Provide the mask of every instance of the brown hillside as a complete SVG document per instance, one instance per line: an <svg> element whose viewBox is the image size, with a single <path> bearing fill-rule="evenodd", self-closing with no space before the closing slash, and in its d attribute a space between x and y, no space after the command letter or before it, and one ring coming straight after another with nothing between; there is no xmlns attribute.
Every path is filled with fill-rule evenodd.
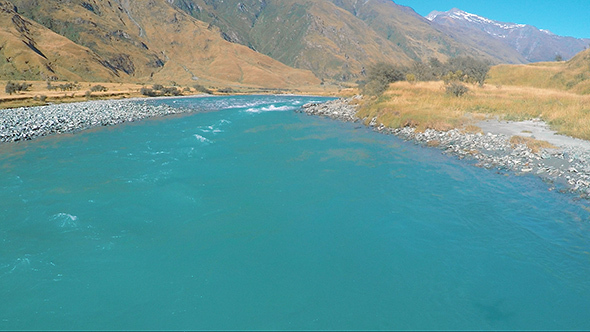
<svg viewBox="0 0 590 332"><path fill-rule="evenodd" d="M567 62L547 62L524 65L501 65L492 67L489 74L487 82L491 84L502 85L529 86L531 87L563 90L581 94L590 94L590 49L581 52Z"/></svg>
<svg viewBox="0 0 590 332"><path fill-rule="evenodd" d="M443 61L453 56L466 55L486 58L493 63L510 62L520 62L513 56L497 48L499 44L483 45L450 35L433 26L429 21L408 7L398 5L390 0L373 0L369 1L347 0L230 0L220 1L198 0L169 0L172 4L193 16L220 29L222 36L228 40L248 46L288 65L311 70L321 78L349 81L364 80L364 69L374 63L382 61L404 64L409 64L411 60L428 60L431 56Z"/></svg>
<svg viewBox="0 0 590 332"><path fill-rule="evenodd" d="M170 0L174 5L195 17L219 28L223 38L248 46L285 64L299 68L312 70L318 77L330 80L348 81L362 78L363 69L373 63L381 61L409 63L410 59L400 47L390 42L371 29L367 24L349 12L329 1L285 0L236 0L222 1L194 0Z"/></svg>
<svg viewBox="0 0 590 332"><path fill-rule="evenodd" d="M104 60L105 65L118 75L117 80L135 82L156 82L167 83L171 81L184 84L204 82L209 83L236 83L247 85L270 87L286 87L320 83L311 72L293 69L265 56L259 54L241 45L233 44L222 39L219 32L208 28L206 24L193 18L172 6L165 0L134 1L122 0L94 0L90 1L72 0L67 2L56 0L12 0L22 15L38 22L78 44L83 45L93 51ZM77 57L70 57L68 61L77 62Z"/></svg>
<svg viewBox="0 0 590 332"><path fill-rule="evenodd" d="M34 22L27 19L16 13L12 4L7 1L0 0L0 77L7 79L60 79L94 81L108 81L117 79L116 73L104 65L104 60L90 49L76 44L64 37L57 34Z"/></svg>

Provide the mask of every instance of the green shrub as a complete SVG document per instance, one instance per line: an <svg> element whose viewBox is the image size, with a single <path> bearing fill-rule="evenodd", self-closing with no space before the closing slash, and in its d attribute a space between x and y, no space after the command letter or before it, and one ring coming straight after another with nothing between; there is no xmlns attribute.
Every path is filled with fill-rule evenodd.
<svg viewBox="0 0 590 332"><path fill-rule="evenodd" d="M224 87L226 88L222 88L218 90L218 92L223 93L232 94L230 93L235 93L235 90L230 87Z"/></svg>
<svg viewBox="0 0 590 332"><path fill-rule="evenodd" d="M450 82L446 87L446 91L447 93L456 97L460 97L464 95L469 92L469 90L466 86L461 83L454 81L456 82Z"/></svg>
<svg viewBox="0 0 590 332"><path fill-rule="evenodd" d="M367 82L363 88L363 92L364 94L377 96L382 94L386 90L390 83L404 80L406 77L406 73L407 69L402 67L396 66L392 64L380 62L369 67L367 74Z"/></svg>
<svg viewBox="0 0 590 332"><path fill-rule="evenodd" d="M151 97L154 97L159 95L159 93L150 88L143 87L140 89L140 93L143 95Z"/></svg>
<svg viewBox="0 0 590 332"><path fill-rule="evenodd" d="M90 92L105 92L109 89L101 85L95 85L90 88Z"/></svg>
<svg viewBox="0 0 590 332"><path fill-rule="evenodd" d="M196 91L201 92L207 94L212 94L212 91L209 89L201 85L197 84L196 83L193 87Z"/></svg>
<svg viewBox="0 0 590 332"><path fill-rule="evenodd" d="M15 83L10 81L6 84L5 88L5 92L11 95L18 92L25 91L29 90L32 86L33 85L25 82L23 83Z"/></svg>

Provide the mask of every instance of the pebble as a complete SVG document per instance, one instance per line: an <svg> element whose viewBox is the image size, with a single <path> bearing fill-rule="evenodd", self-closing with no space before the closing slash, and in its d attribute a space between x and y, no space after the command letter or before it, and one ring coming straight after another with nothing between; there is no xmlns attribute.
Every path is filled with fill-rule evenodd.
<svg viewBox="0 0 590 332"><path fill-rule="evenodd" d="M25 107L0 110L0 142L12 142L30 140L34 138L48 135L74 132L98 126L109 126L127 122L132 122L149 117L160 116L189 112L193 110L172 107L165 105L151 105L137 101L121 100L101 100L79 103L59 104L35 107Z"/></svg>

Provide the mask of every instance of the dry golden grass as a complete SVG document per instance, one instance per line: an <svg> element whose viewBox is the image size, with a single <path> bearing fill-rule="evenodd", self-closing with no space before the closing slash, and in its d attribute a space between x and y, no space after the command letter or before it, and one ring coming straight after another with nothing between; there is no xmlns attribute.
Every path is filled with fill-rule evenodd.
<svg viewBox="0 0 590 332"><path fill-rule="evenodd" d="M546 62L523 65L499 65L492 67L488 75L486 82L492 85L526 86L540 88L561 90L581 94L590 94L590 49L577 54L574 58L566 62Z"/></svg>
<svg viewBox="0 0 590 332"><path fill-rule="evenodd" d="M557 147L548 142L528 137L519 136L515 135L510 138L510 142L514 148L518 145L524 144L534 153L538 153L542 149L549 149Z"/></svg>
<svg viewBox="0 0 590 332"><path fill-rule="evenodd" d="M394 128L409 125L415 126L419 130L430 128L443 130L451 128L463 128L472 124L476 121L488 117L517 121L527 119L540 118L549 124L552 128L560 133L579 138L590 140L590 95L581 95L562 91L527 87L505 86L500 88L488 85L481 87L469 85L470 92L462 98L446 95L443 82L423 82L412 84L405 82L398 82L390 85L389 89L379 98L367 99L361 108L359 116L370 119L376 116L381 123Z"/></svg>
<svg viewBox="0 0 590 332"><path fill-rule="evenodd" d="M7 81L0 81L0 109L27 106L38 106L53 103L76 102L88 100L85 94L93 85L103 85L109 89L105 92L92 92L90 99L114 99L119 98L142 97L139 91L143 85L128 83L111 83L81 82L79 90L70 91L48 90L46 81L26 81L32 85L30 90L10 95L5 92L4 87ZM58 85L65 82L54 82L53 85ZM41 96L46 97L45 101L39 100Z"/></svg>

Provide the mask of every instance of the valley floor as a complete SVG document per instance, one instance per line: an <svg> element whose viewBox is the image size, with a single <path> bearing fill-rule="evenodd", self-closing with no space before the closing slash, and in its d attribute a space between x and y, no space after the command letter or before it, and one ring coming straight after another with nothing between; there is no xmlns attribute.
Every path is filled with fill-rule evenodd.
<svg viewBox="0 0 590 332"><path fill-rule="evenodd" d="M147 98L141 92L141 88L153 88L152 84L117 83L97 82L75 82L76 88L64 91L56 87L69 82L52 82L54 89L48 89L46 81L28 81L31 86L29 90L11 94L7 93L4 88L9 81L0 81L0 109L40 106L54 104L79 102L93 100L140 98ZM317 85L288 89L271 89L249 86L206 86L215 95L226 95L228 90L232 94L292 94L338 96L353 95L351 87L334 84ZM198 89L194 86L174 86L182 92L182 96L200 95L205 94ZM95 86L105 86L106 91L90 91Z"/></svg>

